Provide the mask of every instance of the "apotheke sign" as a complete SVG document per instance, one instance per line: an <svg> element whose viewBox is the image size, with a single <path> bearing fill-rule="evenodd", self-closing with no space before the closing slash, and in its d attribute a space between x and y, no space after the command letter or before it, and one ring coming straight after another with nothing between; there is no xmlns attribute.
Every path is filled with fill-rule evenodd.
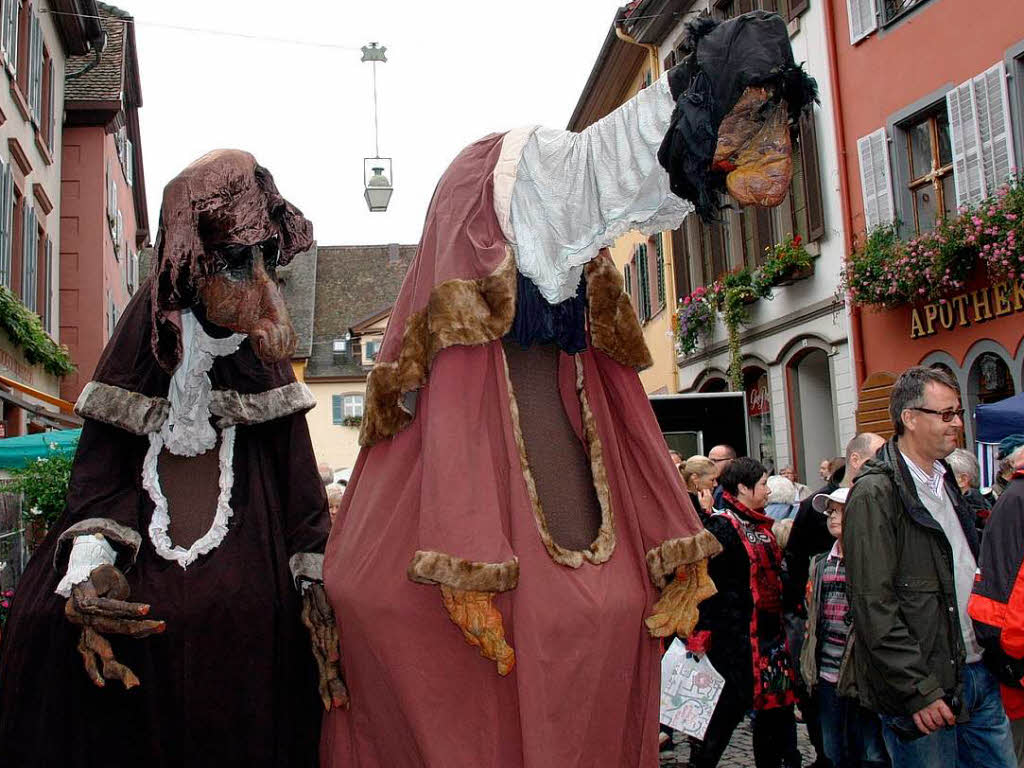
<svg viewBox="0 0 1024 768"><path fill-rule="evenodd" d="M976 290L957 295L943 301L930 303L912 310L910 339L926 337L937 334L941 330L950 331L960 327L966 327L1011 314L1024 312L1024 277L1013 280L1004 281Z"/></svg>

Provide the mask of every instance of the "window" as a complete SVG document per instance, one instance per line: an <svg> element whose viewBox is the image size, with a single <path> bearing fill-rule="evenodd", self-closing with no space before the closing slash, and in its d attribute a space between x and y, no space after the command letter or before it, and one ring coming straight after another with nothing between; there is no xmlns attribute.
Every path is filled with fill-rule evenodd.
<svg viewBox="0 0 1024 768"><path fill-rule="evenodd" d="M635 246L634 257L637 270L637 294L638 302L637 309L641 323L651 318L651 294L650 289L649 266L647 258L647 245L642 243Z"/></svg>
<svg viewBox="0 0 1024 768"><path fill-rule="evenodd" d="M664 256L663 237L662 233L658 233L653 238L655 247L656 257L655 263L657 307L659 310L665 306L666 301L666 297L664 273Z"/></svg>
<svg viewBox="0 0 1024 768"><path fill-rule="evenodd" d="M690 254L686 232L686 226L685 222L677 229L671 232L674 287L677 302L692 292L689 267L690 261Z"/></svg>
<svg viewBox="0 0 1024 768"><path fill-rule="evenodd" d="M54 109L54 70L53 61L48 52L43 47L42 84L42 101L40 130L47 148L52 151L54 147L56 120Z"/></svg>
<svg viewBox="0 0 1024 768"><path fill-rule="evenodd" d="M785 19L792 19L807 10L810 0L720 0L714 4L712 14L715 18L726 19L754 10L762 10L772 13L777 13Z"/></svg>
<svg viewBox="0 0 1024 768"><path fill-rule="evenodd" d="M334 339L332 343L332 353L336 355L344 355L347 351L347 340L339 338L340 339Z"/></svg>
<svg viewBox="0 0 1024 768"><path fill-rule="evenodd" d="M40 316L44 330L48 333L53 334L53 267L53 259L52 242L46 233L40 230L39 235L39 249L41 256L41 269L43 278L39 293L40 299Z"/></svg>
<svg viewBox="0 0 1024 768"><path fill-rule="evenodd" d="M122 243L124 233L123 224L123 217L121 211L117 209L112 234L112 238L115 256L119 261L121 257Z"/></svg>
<svg viewBox="0 0 1024 768"><path fill-rule="evenodd" d="M915 7L926 1L924 0L881 0L882 23L886 24L896 19Z"/></svg>
<svg viewBox="0 0 1024 768"><path fill-rule="evenodd" d="M26 202L22 209L23 220L22 227L22 259L21 298L24 305L33 312L37 310L38 275L37 277L38 249L37 222L34 208L30 203Z"/></svg>
<svg viewBox="0 0 1024 768"><path fill-rule="evenodd" d="M11 270L13 235L13 211L14 201L13 178L10 164L0 159L0 284L11 288Z"/></svg>
<svg viewBox="0 0 1024 768"><path fill-rule="evenodd" d="M332 395L332 420L334 424L344 424L346 419L359 419L363 416L364 398L363 394L348 394L344 395Z"/></svg>
<svg viewBox="0 0 1024 768"><path fill-rule="evenodd" d="M16 32L17 40L15 47L17 54L17 61L14 67L16 76L15 80L22 94L27 94L30 80L29 74L31 59L30 55L31 29L31 12L29 3L23 0L13 0L17 8Z"/></svg>
<svg viewBox="0 0 1024 768"><path fill-rule="evenodd" d="M947 93L946 101L957 206L979 202L1006 182L1015 164L1012 139L1005 67L1002 61L984 72L970 79Z"/></svg>
<svg viewBox="0 0 1024 768"><path fill-rule="evenodd" d="M41 26L38 17L35 13L31 13L29 25L29 50L27 92L27 97L31 118L37 127L42 126L42 102L43 68L43 43Z"/></svg>
<svg viewBox="0 0 1024 768"><path fill-rule="evenodd" d="M860 41L878 28L876 0L847 0L847 4L851 45Z"/></svg>
<svg viewBox="0 0 1024 768"><path fill-rule="evenodd" d="M380 344L380 340L378 339L365 341L362 345L363 361L363 365L372 365L376 359Z"/></svg>
<svg viewBox="0 0 1024 768"><path fill-rule="evenodd" d="M632 298L633 294L633 286L632 263L623 266L624 278L624 292Z"/></svg>
<svg viewBox="0 0 1024 768"><path fill-rule="evenodd" d="M0 48L7 66L12 72L16 72L18 55L18 30L19 0L2 0L2 10L0 10Z"/></svg>
<svg viewBox="0 0 1024 768"><path fill-rule="evenodd" d="M893 222L895 217L893 205L887 136L884 127L875 132L859 139L857 143L860 162L861 182L864 206L865 227L868 231Z"/></svg>
<svg viewBox="0 0 1024 768"><path fill-rule="evenodd" d="M122 126L115 134L115 144L126 182L129 186L133 185L133 145L131 141L127 136L127 132L126 128Z"/></svg>
<svg viewBox="0 0 1024 768"><path fill-rule="evenodd" d="M112 228L116 224L117 204L117 188L116 181L111 171L109 161L106 168L107 208L107 213L108 223Z"/></svg>
<svg viewBox="0 0 1024 768"><path fill-rule="evenodd" d="M945 109L920 117L904 126L907 157L906 176L912 214L906 217L908 225L913 225L915 233L919 234L932 229L938 221L953 213L956 209L949 121L947 113Z"/></svg>

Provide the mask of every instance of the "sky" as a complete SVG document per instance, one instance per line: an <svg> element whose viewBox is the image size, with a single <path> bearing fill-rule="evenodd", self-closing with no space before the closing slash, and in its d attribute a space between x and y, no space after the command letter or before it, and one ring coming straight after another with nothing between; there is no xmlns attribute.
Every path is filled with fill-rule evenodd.
<svg viewBox="0 0 1024 768"><path fill-rule="evenodd" d="M279 190L311 219L319 245L417 243L434 186L449 163L464 146L490 133L532 123L565 128L622 0L519 0L511 4L454 0L443 4L390 0L362 3L331 0L118 0L117 5L135 16L143 103L139 116L151 231L155 234L163 186L186 165L209 150L226 146L248 150L274 175ZM386 213L370 213L363 198L363 158L374 156L372 64L361 62L360 48L372 41L387 47L387 63L377 65L380 156L392 158L394 193Z"/></svg>

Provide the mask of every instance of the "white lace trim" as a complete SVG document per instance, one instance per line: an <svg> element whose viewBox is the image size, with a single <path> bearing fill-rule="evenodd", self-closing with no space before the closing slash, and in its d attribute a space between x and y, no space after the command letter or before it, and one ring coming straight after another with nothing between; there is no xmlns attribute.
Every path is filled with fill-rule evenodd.
<svg viewBox="0 0 1024 768"><path fill-rule="evenodd" d="M67 571L54 592L66 598L71 596L72 587L88 579L91 573L96 567L106 564L115 564L116 554L113 548L101 535L93 534L83 534L75 538L69 557L69 562Z"/></svg>
<svg viewBox="0 0 1024 768"><path fill-rule="evenodd" d="M164 443L171 453L182 456L196 456L213 448L217 441L217 433L211 422L210 403L212 387L208 374L215 358L235 353L245 338L245 334L233 334L225 338L213 338L206 333L190 310L181 312L183 357L172 378L169 389L170 414L160 430Z"/></svg>
<svg viewBox="0 0 1024 768"><path fill-rule="evenodd" d="M235 427L231 426L223 429L219 458L220 471L217 507L210 529L187 549L173 544L169 535L170 518L167 500L161 489L158 474L158 458L164 445L163 432L150 434L150 446L144 459L142 481L154 504L154 510L148 530L150 539L157 553L165 559L176 562L184 569L202 555L209 553L222 542L228 531L228 522L233 514L230 504L231 493L234 481L233 462Z"/></svg>

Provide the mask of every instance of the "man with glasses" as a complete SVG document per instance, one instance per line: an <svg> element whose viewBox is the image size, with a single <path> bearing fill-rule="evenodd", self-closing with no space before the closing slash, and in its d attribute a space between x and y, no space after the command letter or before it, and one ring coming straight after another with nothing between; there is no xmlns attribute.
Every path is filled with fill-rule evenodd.
<svg viewBox="0 0 1024 768"><path fill-rule="evenodd" d="M995 677L986 667L966 608L975 575L978 544L973 518L944 459L958 446L964 415L956 382L943 371L913 366L892 387L889 410L895 434L858 475L849 496L843 537L852 621L856 637L848 663L850 673L839 677L839 694L854 694L867 707L882 715L884 739L894 765L907 768L938 766L966 766L1012 768L1016 765L1009 728Z"/></svg>
<svg viewBox="0 0 1024 768"><path fill-rule="evenodd" d="M707 457L714 463L720 477L722 472L729 463L738 457L735 449L729 445L725 444L720 444L713 447ZM713 491L714 509L722 509L722 498L723 488L721 484L717 484Z"/></svg>

